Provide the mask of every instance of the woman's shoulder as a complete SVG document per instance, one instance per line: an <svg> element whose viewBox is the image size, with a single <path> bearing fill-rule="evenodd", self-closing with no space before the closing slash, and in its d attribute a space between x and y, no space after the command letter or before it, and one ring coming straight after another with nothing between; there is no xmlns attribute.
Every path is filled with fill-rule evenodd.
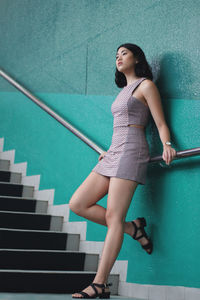
<svg viewBox="0 0 200 300"><path fill-rule="evenodd" d="M153 83L154 84L153 80L149 79L151 78L145 77L141 77L145 80L142 81L142 83L144 82L147 83L151 83L149 84Z"/></svg>
<svg viewBox="0 0 200 300"><path fill-rule="evenodd" d="M142 77L145 79L141 82L140 86L143 88L148 88L146 89L151 88L156 86L154 82L152 82L154 81L146 77Z"/></svg>

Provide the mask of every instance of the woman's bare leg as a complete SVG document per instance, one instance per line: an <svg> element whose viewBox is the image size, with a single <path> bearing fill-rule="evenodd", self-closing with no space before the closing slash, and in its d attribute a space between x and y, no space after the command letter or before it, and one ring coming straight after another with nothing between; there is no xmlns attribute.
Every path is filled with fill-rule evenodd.
<svg viewBox="0 0 200 300"><path fill-rule="evenodd" d="M96 204L99 200L103 198L108 192L110 178L97 173L92 171L86 178L83 182L76 190L72 196L69 202L69 207L74 213L92 221L106 226L105 217L105 208L101 206Z"/></svg>
<svg viewBox="0 0 200 300"><path fill-rule="evenodd" d="M100 262L97 273L94 279L94 282L107 282L108 276L119 253L123 241L124 235L124 221L134 193L138 184L137 182L131 180L127 180L119 178L112 177L110 182L108 194L108 200L107 207L106 218L108 229L104 245Z"/></svg>
<svg viewBox="0 0 200 300"><path fill-rule="evenodd" d="M72 196L69 202L69 206L72 211L78 215L97 223L102 225L107 226L106 219L106 209L96 203L105 196L108 192L110 180L110 177L107 177L92 171L86 178L83 182L77 189ZM132 236L134 232L133 225L129 222L124 222L124 232Z"/></svg>
<svg viewBox="0 0 200 300"><path fill-rule="evenodd" d="M137 182L130 180L120 179L122 178L111 177L109 186L108 195L108 200L107 209L105 217L108 229L103 249L101 258L96 275L93 282L99 283L103 283L107 282L108 276L119 253L123 241L124 235L125 218L132 199L133 195L138 184ZM92 287L88 286L84 291L90 295L94 294ZM82 294L76 293L72 296L82 297ZM96 287L99 292L101 292L101 288Z"/></svg>

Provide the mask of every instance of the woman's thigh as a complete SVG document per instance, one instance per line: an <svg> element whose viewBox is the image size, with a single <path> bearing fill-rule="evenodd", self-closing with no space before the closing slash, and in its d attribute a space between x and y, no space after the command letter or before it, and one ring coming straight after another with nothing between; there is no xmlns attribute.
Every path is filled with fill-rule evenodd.
<svg viewBox="0 0 200 300"><path fill-rule="evenodd" d="M131 202L133 196L138 184L138 182L131 180L123 179L115 177L111 177L110 180L108 193L107 202L107 210L106 215L107 219L111 218L115 218L118 220L125 221L126 215Z"/></svg>
<svg viewBox="0 0 200 300"><path fill-rule="evenodd" d="M93 205L107 194L109 186L110 178L97 173L93 171L90 172L90 173L82 183L76 190L72 196L70 200L69 204L73 209L73 206L80 208L84 208L89 207Z"/></svg>

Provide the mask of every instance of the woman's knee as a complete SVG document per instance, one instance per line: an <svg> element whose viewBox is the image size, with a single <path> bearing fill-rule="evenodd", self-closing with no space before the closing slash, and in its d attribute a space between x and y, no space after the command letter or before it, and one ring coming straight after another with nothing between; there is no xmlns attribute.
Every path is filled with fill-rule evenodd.
<svg viewBox="0 0 200 300"><path fill-rule="evenodd" d="M73 195L70 200L69 202L69 206L70 210L71 210L75 213L79 215L81 215L83 211L83 206L82 208L81 202L79 197L75 195Z"/></svg>
<svg viewBox="0 0 200 300"><path fill-rule="evenodd" d="M109 227L110 226L118 224L123 224L124 222L124 218L118 214L113 210L111 209L107 209L106 212L105 217L107 226Z"/></svg>

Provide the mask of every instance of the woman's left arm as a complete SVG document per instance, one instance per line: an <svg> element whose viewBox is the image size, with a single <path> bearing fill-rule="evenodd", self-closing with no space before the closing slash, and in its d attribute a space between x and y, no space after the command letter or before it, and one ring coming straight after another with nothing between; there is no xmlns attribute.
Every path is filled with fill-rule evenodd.
<svg viewBox="0 0 200 300"><path fill-rule="evenodd" d="M153 118L157 127L161 141L163 145L163 152L162 157L169 166L170 163L176 155L176 150L169 145L164 144L166 141L170 141L170 132L168 126L167 126L164 114L161 101L160 94L157 87L153 81L149 80L145 80L141 86L141 90L147 102Z"/></svg>

